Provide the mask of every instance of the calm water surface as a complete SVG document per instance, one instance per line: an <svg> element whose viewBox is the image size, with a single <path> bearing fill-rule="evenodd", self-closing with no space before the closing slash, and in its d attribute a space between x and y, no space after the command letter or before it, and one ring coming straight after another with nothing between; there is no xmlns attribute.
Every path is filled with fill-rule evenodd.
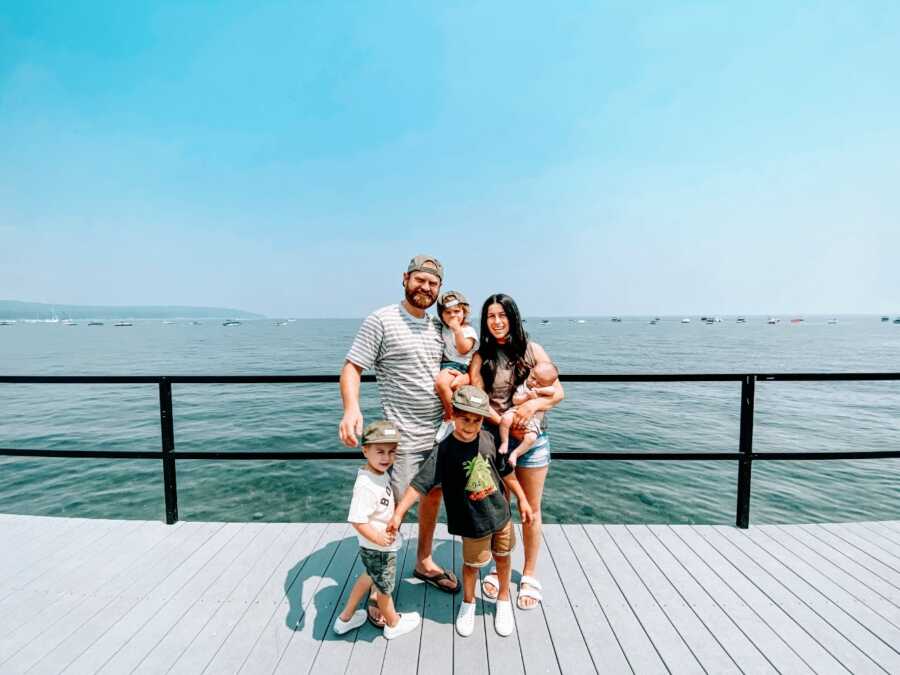
<svg viewBox="0 0 900 675"><path fill-rule="evenodd" d="M869 316L848 316L831 326L827 317L813 317L800 324L767 325L764 317L748 317L748 323L681 324L678 317L649 326L647 319L587 319L585 324L557 318L547 325L532 317L527 326L533 339L543 344L563 372L599 373L900 371L900 327ZM299 320L280 327L269 321L246 321L240 326L139 321L132 327L26 324L0 327L0 374L337 374L360 321L354 320ZM738 444L740 383L662 384L566 384L567 400L549 416L552 445L558 451L735 451ZM736 473L735 462L556 462L551 466L544 503L545 518L552 522L733 523ZM342 412L337 385L174 385L176 448L197 451L342 450L335 431ZM135 450L160 448L156 385L1 385L0 390L0 447ZM178 462L179 514L187 520L343 520L358 460L343 461ZM900 448L900 382L762 383L757 384L755 451L883 450ZM71 459L0 459L0 512L147 519L163 518L161 468L158 461ZM751 514L752 522L794 522L900 518L900 460L865 460L754 463ZM363 385L364 412L368 420L378 416L377 385Z"/></svg>

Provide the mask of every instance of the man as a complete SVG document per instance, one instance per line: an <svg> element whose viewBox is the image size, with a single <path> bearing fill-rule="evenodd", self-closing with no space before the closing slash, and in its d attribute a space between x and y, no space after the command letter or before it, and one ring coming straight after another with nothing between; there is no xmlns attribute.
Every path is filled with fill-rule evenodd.
<svg viewBox="0 0 900 675"><path fill-rule="evenodd" d="M403 495L418 468L434 447L436 430L441 418L442 407L434 388L435 378L439 371L443 347L440 322L427 315L426 310L436 302L443 278L443 266L433 256L419 255L411 260L403 277L404 299L399 303L376 310L365 319L347 355L340 377L340 386L344 412L339 427L340 440L348 447L356 447L363 427L363 418L359 404L359 390L362 371L375 368L384 416L398 427L401 438L391 476L391 486L395 495ZM441 488L436 488L421 499L419 507L419 527L415 576L443 591L455 593L461 586L452 571L442 569L432 559L433 536L441 500ZM375 622L378 608L370 608L370 615Z"/></svg>

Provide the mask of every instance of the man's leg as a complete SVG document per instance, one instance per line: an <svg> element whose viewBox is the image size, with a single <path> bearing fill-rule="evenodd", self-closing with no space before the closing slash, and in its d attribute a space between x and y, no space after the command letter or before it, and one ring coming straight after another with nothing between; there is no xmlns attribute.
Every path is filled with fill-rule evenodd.
<svg viewBox="0 0 900 675"><path fill-rule="evenodd" d="M434 533L439 512L442 495L442 488L436 488L420 498L418 509L419 528L418 533L417 560L416 566L419 571L428 575L432 575L440 572L441 568L434 563L432 556Z"/></svg>

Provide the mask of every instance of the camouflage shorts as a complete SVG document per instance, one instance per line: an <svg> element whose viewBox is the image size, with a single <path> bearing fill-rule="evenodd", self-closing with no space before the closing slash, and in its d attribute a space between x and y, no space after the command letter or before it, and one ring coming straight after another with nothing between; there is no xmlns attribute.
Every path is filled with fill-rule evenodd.
<svg viewBox="0 0 900 675"><path fill-rule="evenodd" d="M360 556L368 575L379 592L389 596L395 589L397 553L381 551L360 547Z"/></svg>

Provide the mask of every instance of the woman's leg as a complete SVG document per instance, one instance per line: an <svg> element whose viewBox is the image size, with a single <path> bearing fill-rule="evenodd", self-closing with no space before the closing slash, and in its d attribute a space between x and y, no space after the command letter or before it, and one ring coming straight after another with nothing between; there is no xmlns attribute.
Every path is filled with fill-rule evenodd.
<svg viewBox="0 0 900 675"><path fill-rule="evenodd" d="M534 576L541 544L541 530L542 526L541 505L544 486L549 468L548 466L537 468L516 467L516 476L522 487L526 497L534 512L534 517L531 523L522 525L524 549L524 565L522 571L522 576ZM521 598L521 605L528 608L535 606L538 601L533 598Z"/></svg>

